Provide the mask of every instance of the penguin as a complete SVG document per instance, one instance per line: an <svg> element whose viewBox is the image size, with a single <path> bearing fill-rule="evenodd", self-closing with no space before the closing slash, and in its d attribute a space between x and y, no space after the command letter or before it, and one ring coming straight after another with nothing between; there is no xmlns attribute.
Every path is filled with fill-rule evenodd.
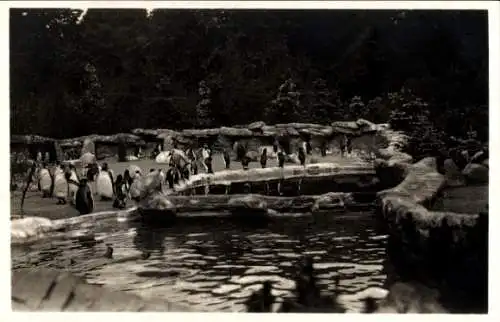
<svg viewBox="0 0 500 322"><path fill-rule="evenodd" d="M305 167L306 155L305 151L303 147L300 147L299 150L298 157L300 161L300 163L303 167L304 165Z"/></svg>
<svg viewBox="0 0 500 322"><path fill-rule="evenodd" d="M96 189L97 195L99 195L103 201L107 201L112 200L114 193L114 179L111 171L108 167L108 163L104 163L101 171L97 174L96 181Z"/></svg>
<svg viewBox="0 0 500 322"><path fill-rule="evenodd" d="M344 135L341 139L340 141L340 145L341 157L343 157L346 149L347 138L348 137Z"/></svg>
<svg viewBox="0 0 500 322"><path fill-rule="evenodd" d="M191 163L186 163L182 169L181 176L183 180L189 180L191 171Z"/></svg>
<svg viewBox="0 0 500 322"><path fill-rule="evenodd" d="M278 153L279 143L277 139L275 139L273 143L273 151L276 155Z"/></svg>
<svg viewBox="0 0 500 322"><path fill-rule="evenodd" d="M153 169L152 167L150 170L150 173L155 171L154 167Z"/></svg>
<svg viewBox="0 0 500 322"><path fill-rule="evenodd" d="M272 306L275 301L275 296L273 296L271 292L272 290L272 285L270 281L264 281L262 285L262 289L252 293L245 303L247 308L247 312L257 312L261 313L268 312L268 313L272 311Z"/></svg>
<svg viewBox="0 0 500 322"><path fill-rule="evenodd" d="M131 185L133 181L133 179L130 174L130 172L127 168L124 172L123 176L123 180L128 194Z"/></svg>
<svg viewBox="0 0 500 322"><path fill-rule="evenodd" d="M225 169L230 169L230 162L231 162L229 153L225 148L223 155L223 157L225 165Z"/></svg>
<svg viewBox="0 0 500 322"><path fill-rule="evenodd" d="M87 180L90 182L92 182L96 180L96 176L98 175L99 171L99 167L97 163L93 163L88 165L87 176Z"/></svg>
<svg viewBox="0 0 500 322"><path fill-rule="evenodd" d="M205 161L206 169L208 174L213 174L214 172L213 173L212 162L212 158L211 156L207 156L209 157L205 159Z"/></svg>
<svg viewBox="0 0 500 322"><path fill-rule="evenodd" d="M171 166L167 171L166 176L166 180L170 189L174 189L174 174L175 168Z"/></svg>
<svg viewBox="0 0 500 322"><path fill-rule="evenodd" d="M363 313L374 313L378 310L378 306L376 300L372 297L368 297L363 299L364 306L363 311Z"/></svg>
<svg viewBox="0 0 500 322"><path fill-rule="evenodd" d="M312 153L312 148L311 144L309 140L307 140L306 143L306 153L309 155L313 154Z"/></svg>
<svg viewBox="0 0 500 322"><path fill-rule="evenodd" d="M108 244L105 252L104 255L105 258L112 259L113 257L113 255L114 249L109 245Z"/></svg>
<svg viewBox="0 0 500 322"><path fill-rule="evenodd" d="M58 201L57 204L66 204L68 195L68 183L65 176L65 172L62 165L57 165L54 171L54 194Z"/></svg>
<svg viewBox="0 0 500 322"><path fill-rule="evenodd" d="M42 198L45 198L50 197L51 191L52 182L52 178L49 171L46 167L46 163L43 163L38 175L39 179L39 188L42 193Z"/></svg>
<svg viewBox="0 0 500 322"><path fill-rule="evenodd" d="M260 163L262 168L265 168L267 163L267 148L264 148L262 151L260 158Z"/></svg>
<svg viewBox="0 0 500 322"><path fill-rule="evenodd" d="M41 151L38 151L36 157L36 161L38 162L42 162L42 155Z"/></svg>
<svg viewBox="0 0 500 322"><path fill-rule="evenodd" d="M280 168L283 168L284 167L285 157L284 153L281 151L279 151L278 154L278 163Z"/></svg>
<svg viewBox="0 0 500 322"><path fill-rule="evenodd" d="M124 209L126 205L126 200L127 192L126 183L121 174L120 173L117 177L115 184L116 190L116 197L114 202L113 204L113 208Z"/></svg>
<svg viewBox="0 0 500 322"><path fill-rule="evenodd" d="M322 157L326 157L327 153L327 145L324 141L321 145L321 155Z"/></svg>
<svg viewBox="0 0 500 322"><path fill-rule="evenodd" d="M301 145L302 149L303 147L304 153L307 153L308 148L307 147L307 141L303 140Z"/></svg>
<svg viewBox="0 0 500 322"><path fill-rule="evenodd" d="M75 201L75 208L79 211L81 215L92 213L94 209L94 202L92 194L86 178L82 178L80 181L79 188L76 194Z"/></svg>
<svg viewBox="0 0 500 322"><path fill-rule="evenodd" d="M51 162L50 161L50 154L49 152L45 152L44 162L45 161L47 163Z"/></svg>
<svg viewBox="0 0 500 322"><path fill-rule="evenodd" d="M202 156L203 164L207 173L209 173L208 170L208 159L210 158L211 154L210 148L209 150L207 143L206 145L205 143L202 149Z"/></svg>
<svg viewBox="0 0 500 322"><path fill-rule="evenodd" d="M250 159L249 157L245 155L245 157L244 155L242 159L241 157L241 165L243 168L243 170L248 170L248 166L250 163Z"/></svg>
<svg viewBox="0 0 500 322"><path fill-rule="evenodd" d="M181 177L181 175L177 167L173 166L175 167L172 167L173 171L173 180L174 184L179 184Z"/></svg>
<svg viewBox="0 0 500 322"><path fill-rule="evenodd" d="M350 155L351 155L352 151L352 138L350 136L346 136L346 146L347 154Z"/></svg>
<svg viewBox="0 0 500 322"><path fill-rule="evenodd" d="M191 166L191 170L193 175L197 175L198 173L198 167L197 162L193 162Z"/></svg>
<svg viewBox="0 0 500 322"><path fill-rule="evenodd" d="M237 160L241 160L240 161L246 156L246 150L244 146L241 143L237 142L236 150L237 154Z"/></svg>
<svg viewBox="0 0 500 322"><path fill-rule="evenodd" d="M74 204L75 200L76 193L78 189L79 185L79 179L75 168L74 165L70 165L68 169L65 174L66 179L68 184L68 196L71 204Z"/></svg>

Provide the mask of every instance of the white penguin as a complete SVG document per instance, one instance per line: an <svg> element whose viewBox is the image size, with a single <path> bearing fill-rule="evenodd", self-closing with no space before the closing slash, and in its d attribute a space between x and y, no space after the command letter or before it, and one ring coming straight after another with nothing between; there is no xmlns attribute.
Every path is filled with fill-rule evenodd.
<svg viewBox="0 0 500 322"><path fill-rule="evenodd" d="M104 163L97 176L96 183L96 193L100 196L102 200L112 200L114 193L113 189L114 185L114 181L112 170L108 168L108 164Z"/></svg>
<svg viewBox="0 0 500 322"><path fill-rule="evenodd" d="M54 171L54 195L58 200L58 204L65 204L66 202L68 191L68 184L63 169L59 166L57 166Z"/></svg>
<svg viewBox="0 0 500 322"><path fill-rule="evenodd" d="M142 177L139 172L136 172L133 176L133 181L131 185L129 190L130 198L133 200L137 201L140 199L141 191L143 190L144 186L144 181Z"/></svg>
<svg viewBox="0 0 500 322"><path fill-rule="evenodd" d="M75 170L74 168L70 169L70 179L68 183L68 195L70 199L70 204L75 204L76 192L78 191L79 187L79 180Z"/></svg>
<svg viewBox="0 0 500 322"><path fill-rule="evenodd" d="M39 183L43 198L46 198L50 196L50 192L52 184L52 178L48 169L44 167L39 170Z"/></svg>

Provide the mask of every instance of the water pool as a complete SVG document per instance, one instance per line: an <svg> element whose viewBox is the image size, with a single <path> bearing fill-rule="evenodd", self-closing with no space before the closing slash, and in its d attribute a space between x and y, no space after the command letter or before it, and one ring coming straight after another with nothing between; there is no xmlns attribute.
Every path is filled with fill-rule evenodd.
<svg viewBox="0 0 500 322"><path fill-rule="evenodd" d="M47 240L33 245L12 247L12 269L32 267L49 267L67 270L86 278L89 283L105 285L110 288L134 293L146 297L163 298L169 301L186 305L201 311L244 311L243 302L253 290L260 288L263 280L274 281L274 294L280 298L288 297L294 287L292 279L293 265L304 253L314 257L319 283L323 290L334 290L335 275L340 277L339 293L346 295L355 294L369 287L385 287L390 268L386 259L387 236L378 226L373 211L343 213L323 213L269 221L258 225L235 222L228 218L200 218L182 219L169 226L153 227L138 222L120 223L113 219L100 220L93 229L96 239L103 241L95 245L89 245L77 239L65 239ZM106 243L114 247L114 260L103 258ZM349 311L359 311L362 302L352 301L345 305ZM145 260L137 257L145 250L152 252L150 258Z"/></svg>

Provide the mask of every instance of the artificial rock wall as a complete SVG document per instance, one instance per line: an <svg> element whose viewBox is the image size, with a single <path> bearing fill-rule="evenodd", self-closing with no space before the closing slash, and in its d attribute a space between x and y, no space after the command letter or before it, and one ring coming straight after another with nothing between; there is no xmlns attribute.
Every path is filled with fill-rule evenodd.
<svg viewBox="0 0 500 322"><path fill-rule="evenodd" d="M403 278L419 278L431 283L441 290L444 300L454 298L451 302L462 301L458 311L470 305L475 307L487 304L488 268L488 213L476 214L431 211L429 208L447 185L446 177L438 172L436 158L425 158L412 165L410 156L401 152L404 142L404 135L387 131L389 147L380 151L380 159L376 159L376 170L382 180L400 183L394 187L378 193L377 213L386 225L389 236L389 254Z"/></svg>

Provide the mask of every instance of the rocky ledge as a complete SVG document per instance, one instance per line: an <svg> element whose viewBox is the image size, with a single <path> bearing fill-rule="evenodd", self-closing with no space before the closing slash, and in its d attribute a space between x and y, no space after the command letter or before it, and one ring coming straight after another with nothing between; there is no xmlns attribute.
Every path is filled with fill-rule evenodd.
<svg viewBox="0 0 500 322"><path fill-rule="evenodd" d="M289 197L267 196L256 194L217 195L195 196L171 196L158 192L152 194L139 202L139 209L143 215L152 214L156 216L174 216L183 213L210 212L219 212L228 211L240 215L246 213L254 214L261 213L270 217L278 217L283 213L313 212L324 210L335 210L344 211L348 209L353 210L372 206L371 200L375 200L375 193L337 193L333 192L314 196L303 196Z"/></svg>
<svg viewBox="0 0 500 322"><path fill-rule="evenodd" d="M389 239L389 253L401 274L409 278L420 278L432 283L437 283L444 297L463 300L461 310L467 305L475 307L483 306L480 311L488 308L483 305L487 303L488 247L488 213L473 214L469 213L441 212L428 210L446 187L451 185L451 176L438 173L438 166L435 158L425 158L414 164L396 148L385 150L387 159L377 161L377 172L384 171L386 175L396 181L403 179L396 187L378 192L378 213L388 227Z"/></svg>
<svg viewBox="0 0 500 322"><path fill-rule="evenodd" d="M350 166L340 166L334 163L319 163L302 166L298 165L290 165L283 168L276 167L264 168L259 168L244 170L233 170L219 171L212 174L208 174L204 173L192 176L189 180L184 181L175 187L176 194L190 193L193 189L208 187L210 191L217 186L224 186L230 189L239 184L248 184L250 189L257 186L273 182L283 182L283 184L287 184L291 182L298 184L305 184L312 182L315 184L321 183L334 182L340 185L343 183L358 183L360 188L372 182L376 175L373 166L367 163Z"/></svg>

